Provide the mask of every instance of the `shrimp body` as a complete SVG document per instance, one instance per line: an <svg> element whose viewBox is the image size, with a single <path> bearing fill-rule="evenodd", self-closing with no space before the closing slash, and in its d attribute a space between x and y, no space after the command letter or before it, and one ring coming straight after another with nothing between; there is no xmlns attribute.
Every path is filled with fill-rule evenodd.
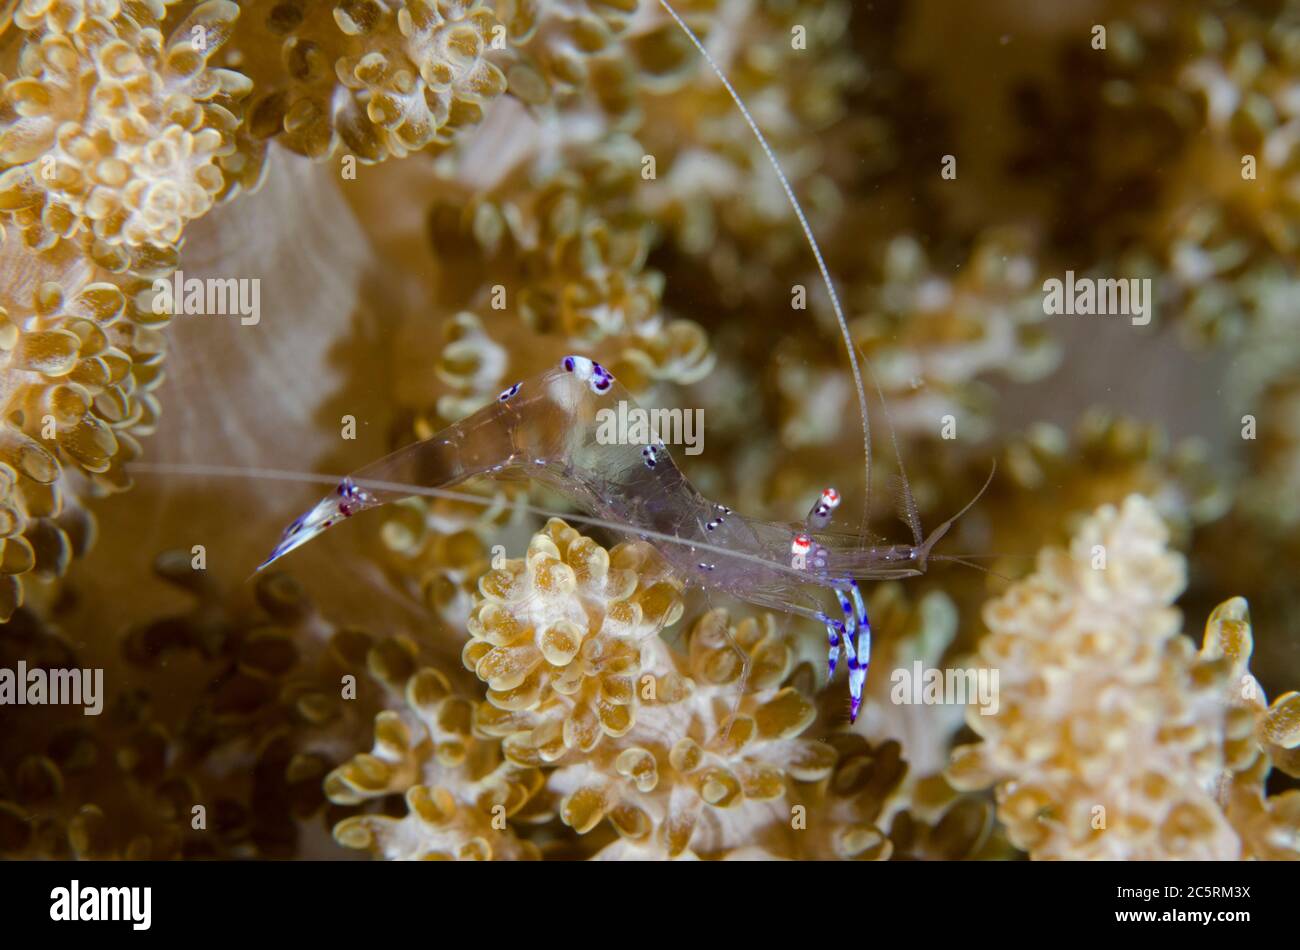
<svg viewBox="0 0 1300 950"><path fill-rule="evenodd" d="M558 368L513 385L487 406L430 437L399 450L345 478L336 489L288 527L263 568L352 515L410 495L402 486L446 489L474 476L525 477L553 488L585 512L648 540L683 578L758 606L814 619L827 627L831 676L842 647L849 657L852 717L857 714L870 646L870 627L858 585L860 579L902 577L922 573L930 544L863 546L857 536L815 530L829 521L827 505L819 500L805 524L765 521L746 517L700 494L677 466L668 447L656 437L646 444L612 443L601 438L601 410L616 411L621 400L636 408L628 392L599 364L577 356L566 358ZM834 592L843 618L829 615L818 607L818 590Z"/></svg>
<svg viewBox="0 0 1300 950"><path fill-rule="evenodd" d="M826 532L841 496L832 488L824 490L802 525L750 519L700 494L677 467L667 446L657 439L647 444L612 444L600 438L600 411L632 399L601 365L579 356L566 357L559 368L511 386L493 403L422 442L403 448L343 480L336 491L290 525L263 568L351 514L406 496L411 486L442 489L474 476L522 475L552 487L601 521L650 541L681 576L754 605L818 620L828 632L828 670L832 677L842 649L848 656L852 719L858 714L870 650L870 626L858 580L908 577L923 573L932 547L961 513L923 539L915 504L903 476L905 514L914 539L912 544L868 544L864 532L871 486L869 417L863 377L850 330L823 255L796 195L750 111L706 48L668 0L658 2L696 48L735 103L777 175L815 259L845 345L861 416L864 456L864 531L862 536ZM835 595L840 612L828 614L817 605L828 590Z"/></svg>

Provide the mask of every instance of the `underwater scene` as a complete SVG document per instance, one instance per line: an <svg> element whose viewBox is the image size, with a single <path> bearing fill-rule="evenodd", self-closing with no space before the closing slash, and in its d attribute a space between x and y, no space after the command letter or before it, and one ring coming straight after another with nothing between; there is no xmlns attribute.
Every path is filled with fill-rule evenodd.
<svg viewBox="0 0 1300 950"><path fill-rule="evenodd" d="M0 856L6 860L325 860L1276 861L1300 859L1300 5L1288 0L6 0L0 37Z"/></svg>

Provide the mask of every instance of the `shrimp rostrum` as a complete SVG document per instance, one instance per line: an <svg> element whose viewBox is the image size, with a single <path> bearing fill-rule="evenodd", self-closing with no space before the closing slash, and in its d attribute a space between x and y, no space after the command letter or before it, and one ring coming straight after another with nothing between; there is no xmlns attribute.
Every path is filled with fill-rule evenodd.
<svg viewBox="0 0 1300 950"><path fill-rule="evenodd" d="M701 495L688 480L662 440L644 444L603 444L599 437L599 410L632 398L604 367L588 359L570 355L557 368L509 387L491 404L421 442L407 446L343 479L335 490L289 526L263 568L354 514L411 495L411 485L443 490L475 476L524 476L551 487L594 517L589 520L631 532L653 544L681 577L758 606L816 620L828 631L828 673L833 676L842 651L847 658L852 720L858 715L871 647L871 629L859 581L913 576L924 572L933 547L955 519L945 522L923 541L917 528L915 543L863 546L858 536L826 531L841 496L833 488L823 491L802 524L751 519ZM833 592L839 610L828 613L819 606L818 590Z"/></svg>

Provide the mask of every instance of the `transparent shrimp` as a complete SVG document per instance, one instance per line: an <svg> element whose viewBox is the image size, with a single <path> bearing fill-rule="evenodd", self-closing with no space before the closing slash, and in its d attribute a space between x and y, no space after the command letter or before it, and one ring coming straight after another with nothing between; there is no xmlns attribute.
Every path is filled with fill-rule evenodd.
<svg viewBox="0 0 1300 950"><path fill-rule="evenodd" d="M335 489L290 525L260 570L354 514L412 495L411 486L444 489L476 476L524 476L553 488L600 522L636 534L654 544L678 574L708 588L762 607L814 619L826 627L829 642L828 671L833 676L842 649L848 657L851 719L858 715L869 654L871 629L858 581L915 576L925 571L933 547L955 519L948 520L921 543L864 545L860 535L825 531L840 497L832 488L823 492L802 524L750 519L700 494L678 467L662 440L643 445L601 443L599 412L623 401L635 408L629 393L597 362L571 355L556 369L509 387L495 402L421 442L407 446L341 480ZM817 609L816 588L834 592L842 617Z"/></svg>
<svg viewBox="0 0 1300 950"><path fill-rule="evenodd" d="M420 492L440 492L474 476L522 475L554 488L592 516L581 520L634 534L650 542L683 577L762 608L811 619L825 626L828 642L828 674L833 677L842 652L847 657L851 721L858 717L871 649L871 629L859 581L913 577L925 572L935 545L971 504L925 537L906 476L902 471L902 508L914 540L906 544L875 543L867 533L871 479L871 434L863 372L835 287L814 234L779 162L746 106L700 40L667 0L658 1L694 44L740 110L779 179L814 256L844 341L856 391L864 444L864 498L862 531L852 534L827 531L841 495L828 487L801 524L750 519L700 494L685 477L662 440L643 445L603 445L597 437L597 412L631 398L606 369L582 356L567 356L558 368L510 387L492 404L419 443L405 447L343 479L333 491L290 525L260 570L351 515ZM819 609L829 591L840 608L836 614ZM889 432L894 454L898 454L891 426Z"/></svg>

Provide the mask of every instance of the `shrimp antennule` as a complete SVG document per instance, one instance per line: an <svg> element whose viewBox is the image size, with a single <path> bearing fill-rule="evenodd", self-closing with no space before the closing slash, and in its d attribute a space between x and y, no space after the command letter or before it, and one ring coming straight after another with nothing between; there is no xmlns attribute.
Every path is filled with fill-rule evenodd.
<svg viewBox="0 0 1300 950"><path fill-rule="evenodd" d="M971 509L980 499L990 486L996 474L997 464L994 459L989 474L985 482L973 498L959 511L934 529L921 545L917 549L916 557L919 565L923 568L930 556L931 551L953 525Z"/></svg>

